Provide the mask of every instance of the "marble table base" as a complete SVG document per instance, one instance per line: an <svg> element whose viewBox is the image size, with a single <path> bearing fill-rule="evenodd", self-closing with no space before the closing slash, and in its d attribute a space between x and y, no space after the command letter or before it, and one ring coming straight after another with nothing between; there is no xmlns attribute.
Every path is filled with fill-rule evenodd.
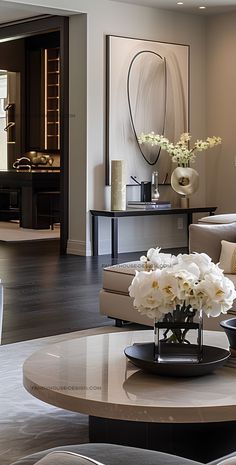
<svg viewBox="0 0 236 465"><path fill-rule="evenodd" d="M173 423L164 424L107 419L89 416L89 436L90 442L94 442L119 444L164 452L205 463L213 460L235 451L236 421L220 423L177 424Z"/></svg>

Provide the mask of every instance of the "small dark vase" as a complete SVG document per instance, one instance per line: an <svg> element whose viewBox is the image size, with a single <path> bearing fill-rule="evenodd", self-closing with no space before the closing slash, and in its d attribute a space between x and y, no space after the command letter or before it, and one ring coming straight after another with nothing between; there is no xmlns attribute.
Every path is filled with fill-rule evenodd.
<svg viewBox="0 0 236 465"><path fill-rule="evenodd" d="M150 202L151 200L151 182L143 182L142 180L141 185L141 202Z"/></svg>
<svg viewBox="0 0 236 465"><path fill-rule="evenodd" d="M225 320L220 322L220 325L224 330L226 334L229 341L230 348L236 350L236 318L232 318L232 319Z"/></svg>

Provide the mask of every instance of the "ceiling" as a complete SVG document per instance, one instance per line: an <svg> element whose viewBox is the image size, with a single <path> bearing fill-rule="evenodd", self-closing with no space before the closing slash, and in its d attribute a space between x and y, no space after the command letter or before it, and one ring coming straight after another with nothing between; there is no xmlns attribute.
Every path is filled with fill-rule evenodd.
<svg viewBox="0 0 236 465"><path fill-rule="evenodd" d="M154 7L167 10L176 11L183 13L189 13L193 14L208 15L236 11L236 0L182 0L184 4L182 5L177 5L177 0L109 0L112 1L116 1L120 2ZM0 0L0 24L37 16L46 13L53 14L73 14L73 11L57 10L49 9L42 7L20 4L8 2L5 0ZM201 5L206 6L206 9L198 9Z"/></svg>
<svg viewBox="0 0 236 465"><path fill-rule="evenodd" d="M0 0L0 24L7 23L20 20L34 17L40 15L51 14L62 15L73 14L73 12L65 10L61 10L29 5L25 5L21 3L18 4Z"/></svg>
<svg viewBox="0 0 236 465"><path fill-rule="evenodd" d="M123 3L127 3L153 7L185 13L208 15L230 12L231 11L236 11L236 0L182 0L183 5L177 5L177 0L110 0L113 1L118 1ZM199 9L199 6L205 6L205 9Z"/></svg>

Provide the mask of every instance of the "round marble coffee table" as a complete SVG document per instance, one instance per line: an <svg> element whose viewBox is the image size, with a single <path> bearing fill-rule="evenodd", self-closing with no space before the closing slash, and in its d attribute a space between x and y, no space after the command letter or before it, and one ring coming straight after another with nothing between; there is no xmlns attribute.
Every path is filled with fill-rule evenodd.
<svg viewBox="0 0 236 465"><path fill-rule="evenodd" d="M139 370L124 356L124 348L137 342L148 342L153 340L153 331L143 331L110 333L72 339L51 345L34 353L26 361L23 368L24 386L32 395L46 402L62 408L90 415L90 440L97 442L113 442L166 451L201 461L209 461L235 450L236 418L236 369L226 365L205 376L190 378L180 378L164 377L148 374ZM224 332L205 331L204 336L204 344L228 348L228 342Z"/></svg>

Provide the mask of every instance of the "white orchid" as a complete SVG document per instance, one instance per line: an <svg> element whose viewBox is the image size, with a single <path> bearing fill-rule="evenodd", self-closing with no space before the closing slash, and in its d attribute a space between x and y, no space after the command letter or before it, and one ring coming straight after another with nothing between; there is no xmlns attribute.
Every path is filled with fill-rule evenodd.
<svg viewBox="0 0 236 465"><path fill-rule="evenodd" d="M160 309L163 308L164 301L163 296L159 288L158 282L159 280L160 270L156 270L154 271L136 271L136 274L131 286L129 287L130 296L134 298L134 306L139 309L141 314L145 314L149 317L153 319L160 319L162 314Z"/></svg>
<svg viewBox="0 0 236 465"><path fill-rule="evenodd" d="M148 250L147 255L148 260L155 266L159 268L170 266L173 264L173 255L165 253L160 253L161 248L155 248L157 249L152 248Z"/></svg>
<svg viewBox="0 0 236 465"><path fill-rule="evenodd" d="M195 269L197 274L195 275L199 278L197 279L202 279L202 278L205 274L211 272L214 268L214 272L218 268L212 261L210 257L207 254L203 253L193 253L189 254L179 254L177 257L177 261L178 267L182 267L185 269L189 269L193 271Z"/></svg>
<svg viewBox="0 0 236 465"><path fill-rule="evenodd" d="M208 137L205 141L197 140L194 144L192 148L189 148L189 142L192 136L188 133L181 134L179 141L175 144L171 143L167 138L162 135L155 134L152 130L152 132L148 134L141 133L138 139L139 144L147 143L153 146L157 145L167 151L172 157L172 161L178 163L179 166L189 166L189 162L194 162L195 158L197 152L200 152L209 148L212 148L217 145L221 144L222 140L220 137L212 136L214 137Z"/></svg>
<svg viewBox="0 0 236 465"><path fill-rule="evenodd" d="M215 317L219 316L221 313L226 314L228 310L232 307L232 303L236 295L234 286L231 280L226 277L216 274L212 273L206 275L202 281L197 284L196 289L196 294L200 293L201 299L201 303L204 310L207 315Z"/></svg>
<svg viewBox="0 0 236 465"><path fill-rule="evenodd" d="M147 253L147 256L142 256L140 257L140 261L144 264L147 270L150 270L156 268L162 268L166 267L171 266L175 263L177 263L177 259L175 255L164 253L160 253L161 247L156 247L158 248L150 248Z"/></svg>
<svg viewBox="0 0 236 465"><path fill-rule="evenodd" d="M140 312L153 319L162 320L167 314L175 312L176 308L181 309L183 314L185 309L189 317L190 308L193 316L198 311L203 310L207 316L211 316L216 317L227 312L232 306L233 301L236 297L236 292L232 281L225 276L219 266L213 263L210 257L205 253L180 254L176 257L170 254L166 254L160 253L161 248L149 249L146 256L141 257L143 263L149 266L150 271L136 271L136 274L129 288L129 295L134 298L134 307Z"/></svg>

